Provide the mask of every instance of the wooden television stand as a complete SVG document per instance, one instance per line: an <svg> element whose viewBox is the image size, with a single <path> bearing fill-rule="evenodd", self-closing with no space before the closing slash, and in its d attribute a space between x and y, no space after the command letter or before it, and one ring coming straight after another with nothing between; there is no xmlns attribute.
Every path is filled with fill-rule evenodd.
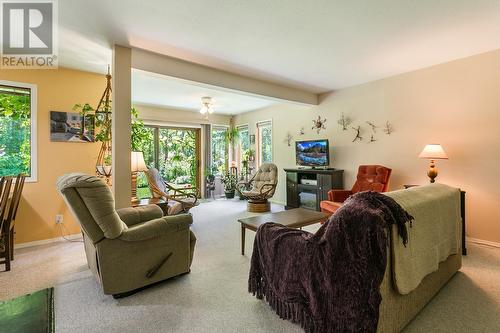
<svg viewBox="0 0 500 333"><path fill-rule="evenodd" d="M286 209L291 209L300 207L320 211L320 202L324 200L328 200L328 192L332 189L344 189L343 178L343 174L344 170L323 168L315 168L317 169L307 168L302 169L283 169L286 173Z"/></svg>

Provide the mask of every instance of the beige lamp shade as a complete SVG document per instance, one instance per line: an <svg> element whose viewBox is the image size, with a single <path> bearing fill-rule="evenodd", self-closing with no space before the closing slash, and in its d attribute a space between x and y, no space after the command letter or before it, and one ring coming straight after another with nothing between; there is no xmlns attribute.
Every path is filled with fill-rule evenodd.
<svg viewBox="0 0 500 333"><path fill-rule="evenodd" d="M143 153L141 152L131 152L131 171L134 172L144 171L148 170L144 160Z"/></svg>
<svg viewBox="0 0 500 333"><path fill-rule="evenodd" d="M448 157L444 150L441 146L440 144L427 144L424 148L422 152L420 153L419 158L432 159L448 159Z"/></svg>

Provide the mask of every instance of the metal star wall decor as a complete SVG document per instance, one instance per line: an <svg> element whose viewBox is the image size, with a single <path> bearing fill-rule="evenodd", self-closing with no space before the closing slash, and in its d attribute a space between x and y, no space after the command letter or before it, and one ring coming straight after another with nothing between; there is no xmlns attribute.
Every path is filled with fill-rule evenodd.
<svg viewBox="0 0 500 333"><path fill-rule="evenodd" d="M321 119L321 116L317 116L319 117L315 120L312 120L313 124L312 128L314 131L315 129L318 135L322 129L326 129L325 124L327 120L325 117L325 119Z"/></svg>

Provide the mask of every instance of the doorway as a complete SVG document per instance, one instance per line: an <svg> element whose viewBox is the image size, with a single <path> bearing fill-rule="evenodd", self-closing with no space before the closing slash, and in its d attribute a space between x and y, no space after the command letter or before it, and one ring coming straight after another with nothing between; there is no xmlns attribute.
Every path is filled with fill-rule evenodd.
<svg viewBox="0 0 500 333"><path fill-rule="evenodd" d="M142 148L143 153L146 164L149 168L154 167L158 170L163 179L169 183L177 185L180 187L193 187L200 188L201 180L201 162L200 164L201 152L200 143L201 137L200 128L179 127L150 125L145 125L146 129L150 134L152 141L145 144ZM150 195L149 190L138 190L138 195L143 198ZM146 179L138 180L138 187L142 186L147 186L147 178Z"/></svg>

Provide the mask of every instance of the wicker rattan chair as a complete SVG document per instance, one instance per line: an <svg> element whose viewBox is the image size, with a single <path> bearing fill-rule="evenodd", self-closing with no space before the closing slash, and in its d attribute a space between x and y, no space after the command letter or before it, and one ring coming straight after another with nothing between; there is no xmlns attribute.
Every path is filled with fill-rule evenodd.
<svg viewBox="0 0 500 333"><path fill-rule="evenodd" d="M253 212L265 212L270 210L270 206L268 199L274 195L278 180L278 171L276 165L271 163L264 163L259 167L257 171L248 182L239 182L237 185L237 189L240 195L248 200L248 211Z"/></svg>
<svg viewBox="0 0 500 333"><path fill-rule="evenodd" d="M148 184L154 198L164 198L169 204L168 214L173 215L181 213L187 213L190 209L198 204L198 195L199 197L198 189L194 187L186 188L177 188L166 182L161 176L156 168L150 168L145 173L148 180Z"/></svg>

